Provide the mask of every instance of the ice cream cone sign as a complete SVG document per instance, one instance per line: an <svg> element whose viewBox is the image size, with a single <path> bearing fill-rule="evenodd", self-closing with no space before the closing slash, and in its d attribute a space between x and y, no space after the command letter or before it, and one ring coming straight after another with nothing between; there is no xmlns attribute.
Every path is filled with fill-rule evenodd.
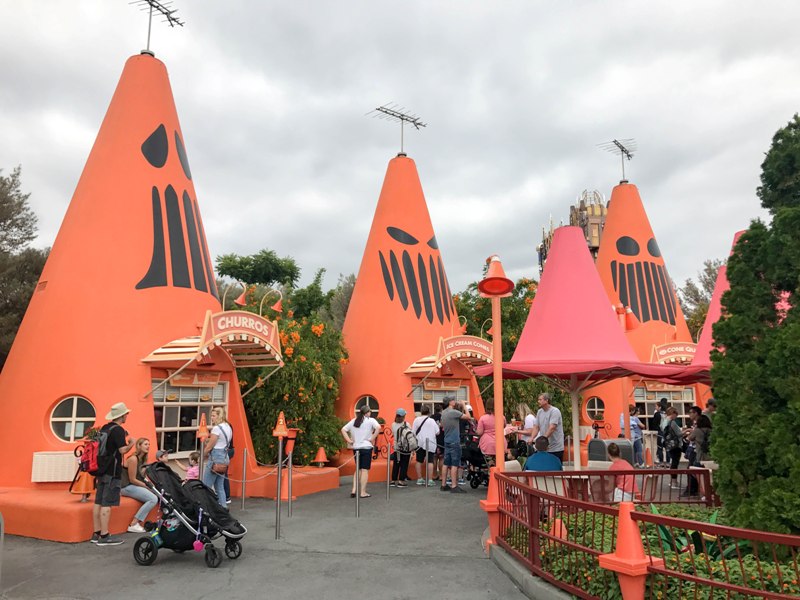
<svg viewBox="0 0 800 600"><path fill-rule="evenodd" d="M209 433L206 421L205 413L201 413L200 423L196 435L197 438L203 441L209 437Z"/></svg>
<svg viewBox="0 0 800 600"><path fill-rule="evenodd" d="M272 433L273 437L284 438L288 436L288 432L283 411L282 410L279 414L277 422L275 427Z"/></svg>

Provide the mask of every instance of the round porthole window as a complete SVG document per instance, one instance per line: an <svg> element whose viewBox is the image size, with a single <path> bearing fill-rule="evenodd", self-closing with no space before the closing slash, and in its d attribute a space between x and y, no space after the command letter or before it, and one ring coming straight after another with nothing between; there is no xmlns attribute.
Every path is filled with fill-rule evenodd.
<svg viewBox="0 0 800 600"><path fill-rule="evenodd" d="M596 396L593 396L588 399L585 406L587 415L592 421L600 421L604 419L604 403L602 399Z"/></svg>
<svg viewBox="0 0 800 600"><path fill-rule="evenodd" d="M372 417L377 419L379 410L379 404L377 400L373 397L368 395L364 395L357 400L354 407L354 412L356 416L357 416L362 406L368 406L372 412Z"/></svg>
<svg viewBox="0 0 800 600"><path fill-rule="evenodd" d="M51 428L56 437L66 442L72 442L82 439L94 424L96 419L96 410L89 400L80 396L70 396L58 402L51 413L50 422Z"/></svg>

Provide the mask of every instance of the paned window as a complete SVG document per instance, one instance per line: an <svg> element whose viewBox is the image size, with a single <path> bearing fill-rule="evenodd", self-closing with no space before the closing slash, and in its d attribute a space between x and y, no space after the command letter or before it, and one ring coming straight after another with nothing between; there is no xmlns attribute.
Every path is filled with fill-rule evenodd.
<svg viewBox="0 0 800 600"><path fill-rule="evenodd" d="M461 386L456 389L448 390L426 390L419 386L415 386L413 395L415 416L420 416L423 404L429 407L431 416L435 413L436 409L440 409L444 408L451 398L455 397L457 402L462 402L469 403L469 386Z"/></svg>
<svg viewBox="0 0 800 600"><path fill-rule="evenodd" d="M677 390L663 391L648 391L643 387L636 387L634 391L635 404L639 409L639 418L646 426L648 430L654 430L651 423L653 415L661 399L665 398L668 406L674 406L678 412L678 416L677 421L679 425L683 426L689 422L688 414L689 408L695 404L694 393L694 389L690 387Z"/></svg>
<svg viewBox="0 0 800 600"><path fill-rule="evenodd" d="M377 399L373 397L368 395L364 395L359 398L356 402L354 408L354 415L357 416L362 406L368 406L372 412L371 417L377 419L378 417L380 408Z"/></svg>
<svg viewBox="0 0 800 600"><path fill-rule="evenodd" d="M596 396L592 396L586 402L586 412L589 419L596 421L604 420L604 412L605 408L603 400Z"/></svg>
<svg viewBox="0 0 800 600"><path fill-rule="evenodd" d="M225 409L227 415L228 395L228 382L221 382L213 387L179 387L168 384L158 388L153 394L154 415L158 448L168 450L177 457L188 457L189 453L200 449L200 442L196 436L200 421L201 415L205 415L207 425L210 432L211 426L210 412L212 408L220 406ZM161 381L156 380L152 382L154 387Z"/></svg>
<svg viewBox="0 0 800 600"><path fill-rule="evenodd" d="M82 439L94 424L96 419L95 409L88 399L78 396L70 396L60 401L53 409L50 420L52 431L61 441L72 442Z"/></svg>

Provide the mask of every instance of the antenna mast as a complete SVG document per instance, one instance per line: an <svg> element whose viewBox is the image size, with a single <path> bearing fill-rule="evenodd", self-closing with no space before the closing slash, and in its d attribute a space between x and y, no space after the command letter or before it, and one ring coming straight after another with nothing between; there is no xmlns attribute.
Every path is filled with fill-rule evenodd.
<svg viewBox="0 0 800 600"><path fill-rule="evenodd" d="M637 144L634 138L628 138L619 140L615 139L609 142L602 143L597 145L598 147L611 153L620 155L621 159L622 173L622 178L621 183L627 183L627 180L625 176L625 158L629 161L633 158L633 154L637 149Z"/></svg>
<svg viewBox="0 0 800 600"><path fill-rule="evenodd" d="M177 9L169 9L172 5L172 0L166 0L162 1L156 0L133 0L128 4L140 6L140 11L149 11L147 40L147 44L146 48L143 52L147 54L154 55L150 48L151 29L154 10L159 13L164 17L163 22L169 23L170 27L179 26L184 26L184 22L177 17Z"/></svg>
<svg viewBox="0 0 800 600"><path fill-rule="evenodd" d="M418 116L407 111L393 102L376 108L364 115L367 116L372 116L376 118L399 122L401 126L400 147L400 155L405 156L404 147L404 126L407 121L418 130L422 127L427 126Z"/></svg>

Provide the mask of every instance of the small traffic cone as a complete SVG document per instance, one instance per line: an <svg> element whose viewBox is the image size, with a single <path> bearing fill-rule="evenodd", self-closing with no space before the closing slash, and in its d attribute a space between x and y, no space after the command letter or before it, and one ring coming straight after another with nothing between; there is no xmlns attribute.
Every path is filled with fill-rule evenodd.
<svg viewBox="0 0 800 600"><path fill-rule="evenodd" d="M568 538L568 533L563 521L559 518L552 519L551 534L565 540Z"/></svg>
<svg viewBox="0 0 800 600"><path fill-rule="evenodd" d="M496 539L499 537L500 521L500 516L498 511L499 501L499 483L496 477L497 467L491 467L490 472L490 477L486 500L479 500L479 505L487 514L489 525L489 538L487 539L486 552L488 554L490 545L496 543ZM444 482L444 475L441 480Z"/></svg>
<svg viewBox="0 0 800 600"><path fill-rule="evenodd" d="M209 433L206 421L205 413L201 413L200 422L196 435L196 438L204 441L209 437Z"/></svg>
<svg viewBox="0 0 800 600"><path fill-rule="evenodd" d="M323 464L328 462L328 461L324 447L320 446L320 447L314 458L312 462L317 463L320 468L324 465Z"/></svg>
<svg viewBox="0 0 800 600"><path fill-rule="evenodd" d="M654 463L653 464L652 454L650 448L646 448L645 451L645 463L647 467L653 467Z"/></svg>
<svg viewBox="0 0 800 600"><path fill-rule="evenodd" d="M283 410L279 414L277 422L275 427L272 433L273 437L286 438L289 434L288 430L286 426L285 418Z"/></svg>
<svg viewBox="0 0 800 600"><path fill-rule="evenodd" d="M74 485L70 488L70 492L74 494L78 494L82 495L80 502L88 502L89 497L94 491L94 479L87 471L80 471Z"/></svg>

